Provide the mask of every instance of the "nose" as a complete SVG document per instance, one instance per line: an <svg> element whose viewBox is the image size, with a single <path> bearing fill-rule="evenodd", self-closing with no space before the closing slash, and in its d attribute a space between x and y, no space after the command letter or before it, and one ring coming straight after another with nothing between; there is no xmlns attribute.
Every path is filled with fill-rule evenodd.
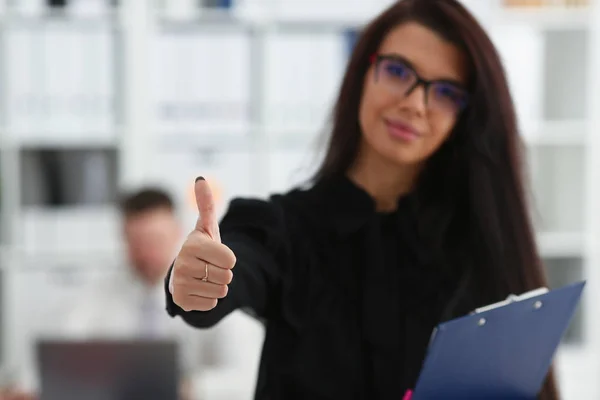
<svg viewBox="0 0 600 400"><path fill-rule="evenodd" d="M408 107L419 113L424 114L427 108L427 87L421 82L416 82L412 87L407 90L403 99L402 104L406 107Z"/></svg>

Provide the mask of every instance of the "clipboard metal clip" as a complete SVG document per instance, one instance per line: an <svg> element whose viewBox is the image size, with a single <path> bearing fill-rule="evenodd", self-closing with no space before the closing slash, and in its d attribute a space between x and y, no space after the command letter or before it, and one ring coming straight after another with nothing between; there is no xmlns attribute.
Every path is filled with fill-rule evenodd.
<svg viewBox="0 0 600 400"><path fill-rule="evenodd" d="M549 289L545 287L541 287L524 293L520 295L510 294L505 300L485 306L476 309L472 314L477 314L485 312L494 309L498 308L517 302L529 299L540 296L549 292ZM542 303L536 303L536 308L540 308Z"/></svg>

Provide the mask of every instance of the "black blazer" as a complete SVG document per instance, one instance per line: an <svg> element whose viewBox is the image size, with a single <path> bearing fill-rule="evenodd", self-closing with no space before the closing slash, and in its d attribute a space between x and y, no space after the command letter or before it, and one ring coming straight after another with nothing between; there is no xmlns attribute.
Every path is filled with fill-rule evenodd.
<svg viewBox="0 0 600 400"><path fill-rule="evenodd" d="M288 400L301 399L400 399L406 389L415 386L433 327L454 312L449 310L460 286L455 273L432 254L419 238L416 227L415 199L410 195L400 199L396 213L376 213L373 198L346 178L319 183L307 190L295 190L283 195L275 195L267 201L252 199L234 199L220 225L222 240L238 256L228 296L219 302L216 308L207 312L185 312L174 304L168 289L169 275L165 281L168 313L173 316L179 315L190 325L203 328L212 326L233 310L240 308L251 312L266 323L266 334L256 392L256 399Z"/></svg>

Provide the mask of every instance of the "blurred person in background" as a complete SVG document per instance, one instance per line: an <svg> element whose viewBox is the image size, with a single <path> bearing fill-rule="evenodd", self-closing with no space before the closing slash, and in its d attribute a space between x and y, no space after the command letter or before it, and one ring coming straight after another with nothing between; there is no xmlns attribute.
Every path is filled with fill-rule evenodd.
<svg viewBox="0 0 600 400"><path fill-rule="evenodd" d="M311 186L263 199L235 199L218 225L211 192L203 177L195 181L199 216L196 229L189 235L164 282L168 312L199 328L210 328L235 309L247 308L266 321L267 330L255 398L279 400L370 399L398 399L416 384L434 327L442 321L467 314L475 308L505 299L509 295L548 285L536 247L522 174L522 149L513 104L499 55L485 31L469 12L456 0L406 0L396 2L363 29L347 67L334 111L328 150ZM538 398L556 400L559 396L551 370Z"/></svg>
<svg viewBox="0 0 600 400"><path fill-rule="evenodd" d="M59 335L75 339L98 338L173 338L180 344L180 356L185 377L182 387L182 398L203 400L236 399L250 398L253 390L260 349L262 329L257 322L240 313L227 319L215 332L199 332L180 322L166 316L162 283L168 267L182 242L182 230L175 211L173 202L169 195L161 189L149 187L124 196L120 204L129 268L105 282L101 282L89 289L86 295L65 307L67 316ZM30 390L6 391L0 400L35 399ZM23 387L36 387L34 368L26 367ZM232 383L234 378L238 383Z"/></svg>

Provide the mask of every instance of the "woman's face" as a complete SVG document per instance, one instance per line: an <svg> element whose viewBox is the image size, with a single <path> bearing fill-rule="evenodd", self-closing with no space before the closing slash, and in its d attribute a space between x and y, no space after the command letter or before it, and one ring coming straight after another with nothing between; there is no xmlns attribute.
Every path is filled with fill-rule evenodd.
<svg viewBox="0 0 600 400"><path fill-rule="evenodd" d="M446 41L435 32L418 23L409 22L400 25L391 31L382 43L365 77L363 92L359 113L359 120L363 134L362 153L382 158L395 165L404 166L419 166L433 154L449 136L459 116L467 101L465 86L467 78L466 61L463 52L454 45Z"/></svg>

